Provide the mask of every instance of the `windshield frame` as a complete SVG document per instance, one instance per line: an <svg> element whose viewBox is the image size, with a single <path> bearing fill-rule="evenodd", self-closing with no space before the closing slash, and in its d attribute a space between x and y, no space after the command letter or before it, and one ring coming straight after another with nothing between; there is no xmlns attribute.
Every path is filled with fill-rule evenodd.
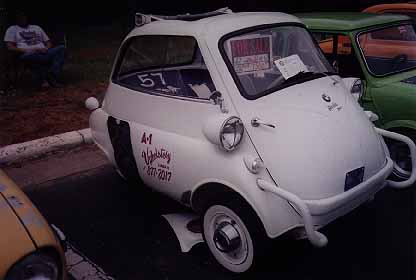
<svg viewBox="0 0 416 280"><path fill-rule="evenodd" d="M407 25L412 25L414 26L415 34L416 32L416 23L412 20L403 20L405 21L396 22L388 24L389 25L378 26L370 28L360 31L355 34L355 43L359 50L359 53L368 73L372 76L376 78L381 78L394 75L396 74L414 70L416 69L416 66L414 67L409 68L391 72L385 74L379 75L373 73L367 63L366 57L361 46L359 42L359 36L363 34L372 32L393 27Z"/></svg>
<svg viewBox="0 0 416 280"><path fill-rule="evenodd" d="M294 81L285 83L285 84L276 86L262 92L260 92L255 95L249 95L246 91L233 67L232 63L229 59L225 49L225 41L233 37L264 29L278 27L290 26L294 26L299 27L305 30L309 35L319 55L323 60L327 61L327 60L319 46L317 41L312 34L312 33L303 23L297 22L283 22L285 23L263 24L249 27L234 31L227 34L221 37L218 43L218 47L229 72L231 75L241 95L246 99L250 100L254 100L263 97L272 93L291 86L302 83L319 78L327 76L338 75L333 69L328 69L332 71L331 72L319 75L321 73L317 73L314 75ZM332 67L329 62L328 61L328 65Z"/></svg>

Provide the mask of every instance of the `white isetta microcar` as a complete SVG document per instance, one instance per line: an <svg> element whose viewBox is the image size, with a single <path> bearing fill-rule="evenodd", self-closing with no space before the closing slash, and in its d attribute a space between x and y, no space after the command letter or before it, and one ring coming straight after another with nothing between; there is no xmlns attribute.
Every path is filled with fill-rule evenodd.
<svg viewBox="0 0 416 280"><path fill-rule="evenodd" d="M327 237L317 230L369 200L385 186L403 188L412 185L416 180L415 163L409 180L399 182L388 180L394 166L382 137L390 137L408 144L414 164L416 148L410 139L401 135L375 128L369 118L376 117L370 112L364 112L351 94L357 88L349 88L339 76L334 73L303 24L295 16L279 13L234 13L225 9L201 15L187 15L172 17L136 15L136 27L123 42L116 60L102 106L92 97L85 103L91 111L90 126L94 140L125 179L140 182L188 206L201 217L201 231L207 246L220 265L233 272L243 272L250 269L265 249L267 242L286 233L296 233L308 239L314 245L320 247L327 245Z"/></svg>

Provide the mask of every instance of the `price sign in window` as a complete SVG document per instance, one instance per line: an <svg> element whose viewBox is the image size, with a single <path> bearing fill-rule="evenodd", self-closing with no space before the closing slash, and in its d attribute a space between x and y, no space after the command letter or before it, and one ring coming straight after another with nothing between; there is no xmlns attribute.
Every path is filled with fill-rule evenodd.
<svg viewBox="0 0 416 280"><path fill-rule="evenodd" d="M233 65L235 70L237 74L244 74L255 73L261 71L269 70L272 68L271 57L271 47L272 37L267 35L268 36L258 35L251 35L253 36L241 37L237 39L229 41L229 46Z"/></svg>

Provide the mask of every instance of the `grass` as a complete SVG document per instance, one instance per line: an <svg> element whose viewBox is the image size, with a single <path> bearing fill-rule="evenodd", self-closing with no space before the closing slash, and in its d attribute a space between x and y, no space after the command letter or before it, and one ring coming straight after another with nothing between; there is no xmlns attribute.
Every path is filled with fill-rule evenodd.
<svg viewBox="0 0 416 280"><path fill-rule="evenodd" d="M106 82L109 77L115 56L125 33L120 25L112 25L111 26L101 27L92 27L80 32L74 31L66 33L68 54L65 70L66 79L73 82L86 80Z"/></svg>

